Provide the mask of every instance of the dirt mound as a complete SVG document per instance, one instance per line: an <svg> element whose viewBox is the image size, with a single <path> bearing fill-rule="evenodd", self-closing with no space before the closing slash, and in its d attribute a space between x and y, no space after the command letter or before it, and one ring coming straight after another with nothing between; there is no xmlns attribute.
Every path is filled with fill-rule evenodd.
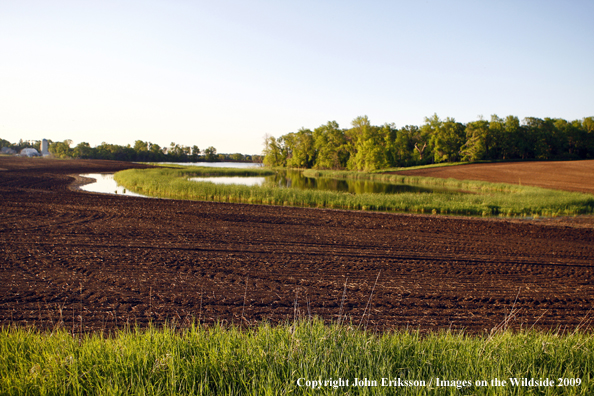
<svg viewBox="0 0 594 396"><path fill-rule="evenodd" d="M530 162L472 164L393 172L402 175L432 177L439 178L452 178L460 180L478 180L490 182L527 185L559 190L574 191L594 194L594 160L585 160L581 161Z"/></svg>
<svg viewBox="0 0 594 396"><path fill-rule="evenodd" d="M497 326L512 315L509 327L572 328L585 323L594 301L594 229L492 220L307 209L297 208L149 199L71 191L69 174L117 170L140 165L98 161L54 161L0 158L0 193L2 198L0 232L0 324L8 325L12 323L50 328L59 323L75 331L107 329L127 323L144 325L167 320L186 324L192 317L207 323L218 321L241 323L291 320L297 315L316 315L332 321L341 316L372 329L411 328L430 330L449 328L480 332Z"/></svg>

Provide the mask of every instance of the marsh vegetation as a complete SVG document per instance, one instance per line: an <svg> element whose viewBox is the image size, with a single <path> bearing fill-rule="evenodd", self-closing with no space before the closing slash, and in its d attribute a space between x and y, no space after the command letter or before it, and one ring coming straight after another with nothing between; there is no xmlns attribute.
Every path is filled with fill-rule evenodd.
<svg viewBox="0 0 594 396"><path fill-rule="evenodd" d="M418 190L395 194L341 191L334 191L327 189L312 189L282 188L276 185L249 186L233 184L218 184L210 182L195 182L188 179L195 177L240 176L275 176L275 170L262 169L184 168L131 169L119 172L115 175L115 180L128 189L140 194L165 198L290 206L417 213L492 216L552 216L590 213L594 212L594 195L545 189L536 187L469 181L463 181L358 172L306 170L302 177L314 178L322 185L338 184L340 180L379 182L395 186L409 185ZM433 188L432 193L420 193L421 189Z"/></svg>

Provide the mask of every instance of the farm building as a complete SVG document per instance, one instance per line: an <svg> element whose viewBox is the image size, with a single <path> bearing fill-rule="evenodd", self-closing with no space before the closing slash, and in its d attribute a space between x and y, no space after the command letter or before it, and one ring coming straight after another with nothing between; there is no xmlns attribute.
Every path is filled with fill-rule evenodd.
<svg viewBox="0 0 594 396"><path fill-rule="evenodd" d="M16 151L14 149L7 147L2 147L2 149L0 149L0 154L8 154L13 155L11 154L16 154Z"/></svg>
<svg viewBox="0 0 594 396"><path fill-rule="evenodd" d="M31 157L40 156L39 152L35 149L33 148L25 148L20 151L20 155L22 156Z"/></svg>
<svg viewBox="0 0 594 396"><path fill-rule="evenodd" d="M43 139L41 143L41 155L46 156L50 155L49 150L49 145L47 139Z"/></svg>

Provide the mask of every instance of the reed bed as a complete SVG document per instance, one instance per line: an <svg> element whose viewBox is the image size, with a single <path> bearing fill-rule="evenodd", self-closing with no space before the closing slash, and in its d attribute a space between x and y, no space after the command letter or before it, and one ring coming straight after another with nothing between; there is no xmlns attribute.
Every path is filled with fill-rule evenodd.
<svg viewBox="0 0 594 396"><path fill-rule="evenodd" d="M273 175L277 172L269 168L218 168L214 167L186 166L171 164L164 165L157 163L152 164L160 167L151 169L155 174L159 175L161 174L166 176L173 175L180 177L183 176L189 177L196 176L204 177L215 176L231 177L236 176L264 176Z"/></svg>
<svg viewBox="0 0 594 396"><path fill-rule="evenodd" d="M492 183L480 181L468 180L459 180L451 178L446 179L440 178L398 175L394 174L345 171L333 171L305 170L303 176L321 178L367 180L387 183L417 185L424 185L464 191L484 192L486 193L493 192L516 193L524 191L531 187L510 184L498 183ZM541 187L537 189L543 190Z"/></svg>
<svg viewBox="0 0 594 396"><path fill-rule="evenodd" d="M0 392L4 395L110 395L133 394L168 395L267 395L351 394L456 395L462 394L509 395L539 394L544 395L588 395L594 392L592 377L594 370L594 338L583 332L561 334L531 330L517 332L497 331L479 336L449 331L424 334L414 331L399 331L379 334L359 329L354 325L327 325L315 318L274 326L264 324L248 329L218 325L210 327L192 325L182 330L166 325L162 328L122 329L108 335L101 333L73 335L62 329L44 333L31 329L3 327L0 332ZM542 382L547 379L554 382L553 386L528 385L531 379ZM506 385L496 386L495 379L506 381ZM509 378L517 378L521 385L513 385ZM362 382L354 387L355 378Z"/></svg>
<svg viewBox="0 0 594 396"><path fill-rule="evenodd" d="M317 177L350 178L366 179L391 183L421 184L465 191L471 193L412 193L390 194L353 194L341 192L318 190L302 190L264 186L225 185L208 182L194 182L187 179L194 176L266 175L271 170L231 170L227 168L177 169L158 168L141 170L132 169L116 173L114 177L119 184L136 193L164 198L258 204L357 210L481 216L552 216L594 213L594 195L545 189L533 187L449 179L441 179L375 174L356 172L306 171L306 176Z"/></svg>

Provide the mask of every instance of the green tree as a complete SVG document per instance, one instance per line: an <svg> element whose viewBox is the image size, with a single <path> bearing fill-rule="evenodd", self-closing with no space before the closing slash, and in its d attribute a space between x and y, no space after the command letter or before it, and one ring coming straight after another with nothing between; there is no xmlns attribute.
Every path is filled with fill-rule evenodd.
<svg viewBox="0 0 594 396"><path fill-rule="evenodd" d="M208 148L204 150L205 158L207 161L212 162L216 161L218 157L217 156L217 150L213 146L209 146Z"/></svg>
<svg viewBox="0 0 594 396"><path fill-rule="evenodd" d="M135 153L135 160L140 161L145 161L150 160L150 154L148 149L150 145L150 143L139 140L136 140L134 144L133 149Z"/></svg>
<svg viewBox="0 0 594 396"><path fill-rule="evenodd" d="M70 147L72 140L68 139L61 142L56 142L49 145L49 151L55 156L59 158L69 158L73 156L73 151Z"/></svg>
<svg viewBox="0 0 594 396"><path fill-rule="evenodd" d="M183 154L182 147L179 145L173 142L171 142L167 152L168 157L173 161L181 159L181 158Z"/></svg>
<svg viewBox="0 0 594 396"><path fill-rule="evenodd" d="M266 135L264 139L263 160L264 165L273 167L278 166L286 166L286 159L282 154L282 148L277 139L270 135Z"/></svg>
<svg viewBox="0 0 594 396"><path fill-rule="evenodd" d="M430 131L431 136L430 140L434 156L435 162L455 162L459 160L461 156L460 150L465 141L466 134L464 125L455 121L455 119L447 117L445 121L441 121L435 113L433 117L425 118L425 124L423 127L426 131Z"/></svg>
<svg viewBox="0 0 594 396"><path fill-rule="evenodd" d="M316 157L314 162L317 169L344 169L347 164L349 156L347 148L347 143L345 133L339 127L337 121L329 121L328 123L315 129L313 133L314 145L314 149L316 153Z"/></svg>
<svg viewBox="0 0 594 396"><path fill-rule="evenodd" d="M594 117L586 117L579 123L582 132L580 138L583 148L581 155L582 158L594 158Z"/></svg>
<svg viewBox="0 0 594 396"><path fill-rule="evenodd" d="M86 159L95 157L94 156L94 149L86 142L80 142L73 150L73 157L78 158Z"/></svg>
<svg viewBox="0 0 594 396"><path fill-rule="evenodd" d="M383 168L387 166L386 155L386 139L382 129L376 126L372 126L367 116L361 116L356 118L352 122L353 128L346 131L347 139L347 148L350 153L349 159L347 165L348 169L370 171Z"/></svg>
<svg viewBox="0 0 594 396"><path fill-rule="evenodd" d="M134 146L134 151L138 153L147 152L150 143L145 142L140 140L136 140Z"/></svg>
<svg viewBox="0 0 594 396"><path fill-rule="evenodd" d="M427 149L428 137L422 136L421 131L417 126L412 126L408 125L401 128L396 132L396 138L393 147L394 166L407 166L422 163L426 154L430 150Z"/></svg>
<svg viewBox="0 0 594 396"><path fill-rule="evenodd" d="M503 159L513 159L522 158L525 152L526 140L523 136L523 129L517 116L506 116L504 124L504 132L501 146L502 146Z"/></svg>
<svg viewBox="0 0 594 396"><path fill-rule="evenodd" d="M550 156L550 148L547 143L546 138L547 130L547 126L544 120L534 117L527 117L523 119L523 136L521 148L523 159L548 159Z"/></svg>
<svg viewBox="0 0 594 396"><path fill-rule="evenodd" d="M580 134L579 123L569 122L563 119L554 119L554 127L558 132L559 134L563 136L564 146L561 152L557 153L556 157L559 159L579 159L579 155L576 153L580 150L577 145L580 139Z"/></svg>
<svg viewBox="0 0 594 396"><path fill-rule="evenodd" d="M150 159L153 161L162 161L166 159L165 155L164 148L157 144L149 143Z"/></svg>
<svg viewBox="0 0 594 396"><path fill-rule="evenodd" d="M198 161L200 153L200 150L198 146L197 145L193 145L191 149L191 161L195 162Z"/></svg>
<svg viewBox="0 0 594 396"><path fill-rule="evenodd" d="M294 157L295 157L299 167L308 168L312 168L315 162L316 157L315 142L313 135L313 133L310 129L302 128L297 132L296 149L295 147Z"/></svg>
<svg viewBox="0 0 594 396"><path fill-rule="evenodd" d="M462 159L466 161L476 161L488 158L492 142L491 130L489 128L489 122L480 118L478 121L471 122L466 125L466 143L461 148Z"/></svg>

